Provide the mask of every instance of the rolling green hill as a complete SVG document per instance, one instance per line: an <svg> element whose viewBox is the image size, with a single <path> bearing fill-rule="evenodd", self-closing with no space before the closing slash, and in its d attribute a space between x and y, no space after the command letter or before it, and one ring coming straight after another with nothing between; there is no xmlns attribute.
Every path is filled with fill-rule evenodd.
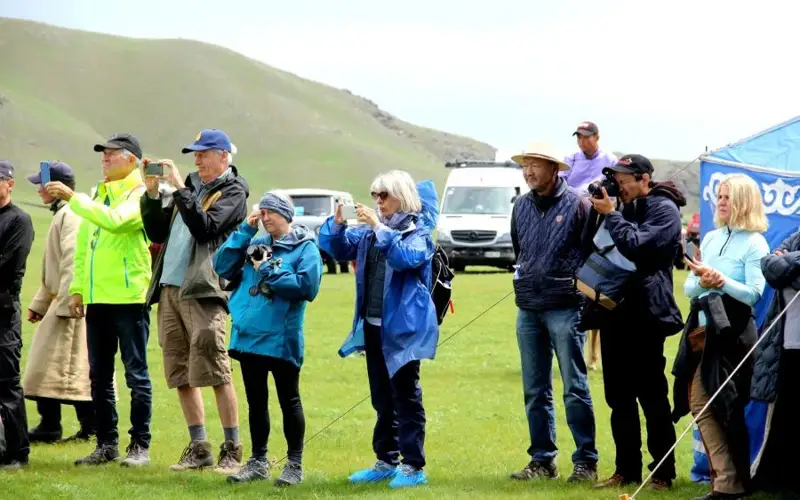
<svg viewBox="0 0 800 500"><path fill-rule="evenodd" d="M79 188L86 189L99 178L99 158L90 146L113 132L131 132L140 138L146 155L177 160L186 173L192 166L191 157L181 156L179 151L203 128L225 129L239 149L234 161L251 186L251 200L270 187L324 187L349 190L363 196L373 175L394 168L406 169L416 177L432 178L440 183L447 177L442 162L454 158L494 159L495 148L470 139L411 125L389 114L367 99L284 72L221 47L193 41L133 39L66 29L33 22L0 18L0 157L10 158L22 173L36 171L40 159L58 159L66 161L79 172Z"/></svg>

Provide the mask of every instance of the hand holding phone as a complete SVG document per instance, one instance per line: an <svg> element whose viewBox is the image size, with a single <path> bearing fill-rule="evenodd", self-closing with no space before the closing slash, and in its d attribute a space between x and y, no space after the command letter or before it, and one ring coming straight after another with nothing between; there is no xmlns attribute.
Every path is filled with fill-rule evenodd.
<svg viewBox="0 0 800 500"><path fill-rule="evenodd" d="M357 220L357 214L355 205L341 205L341 215L343 219L348 220Z"/></svg>
<svg viewBox="0 0 800 500"><path fill-rule="evenodd" d="M40 167L41 185L44 186L51 182L50 167L50 161L40 161Z"/></svg>
<svg viewBox="0 0 800 500"><path fill-rule="evenodd" d="M694 262L699 260L697 257L699 252L697 247L694 242L687 242L685 246L684 255L687 259Z"/></svg>
<svg viewBox="0 0 800 500"><path fill-rule="evenodd" d="M156 162L152 161L149 161L146 166L145 171L145 175L147 176L162 177L164 174L164 167L163 163Z"/></svg>

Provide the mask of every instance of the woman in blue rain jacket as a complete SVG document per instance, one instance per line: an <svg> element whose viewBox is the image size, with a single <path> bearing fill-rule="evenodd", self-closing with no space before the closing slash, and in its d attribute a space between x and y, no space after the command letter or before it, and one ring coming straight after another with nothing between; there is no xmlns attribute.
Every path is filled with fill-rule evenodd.
<svg viewBox="0 0 800 500"><path fill-rule="evenodd" d="M430 295L432 263L435 247L431 234L436 225L438 200L433 183L425 180L417 186L407 172L393 171L377 177L372 183L371 194L378 211L362 205L357 206L358 225L349 228L340 208L322 227L319 235L320 247L339 261L356 261L356 309L352 330L339 352L342 357L358 351L365 351L372 404L378 416L373 435L373 448L378 460L374 467L355 472L349 479L353 484L389 480L391 488L426 484L424 447L425 417L420 384L420 359L434 359L439 334L435 308Z"/></svg>
<svg viewBox="0 0 800 500"><path fill-rule="evenodd" d="M312 231L301 225L291 226L294 210L291 199L278 192L268 192L260 201L259 210L251 214L218 250L213 260L214 269L222 278L232 279L241 271L242 277L229 302L232 320L232 330L229 350L230 357L240 362L249 411L249 422L252 444L252 457L239 473L228 478L229 482L246 482L268 478L267 445L270 427L268 408L267 377L272 372L283 416L284 430L288 443L287 462L276 483L280 485L295 485L302 481L301 462L305 428L305 421L299 391L299 376L304 354L303 328L306 303L316 299L321 282L322 260ZM256 237L259 219L269 235ZM256 247L260 251L248 252L250 247Z"/></svg>

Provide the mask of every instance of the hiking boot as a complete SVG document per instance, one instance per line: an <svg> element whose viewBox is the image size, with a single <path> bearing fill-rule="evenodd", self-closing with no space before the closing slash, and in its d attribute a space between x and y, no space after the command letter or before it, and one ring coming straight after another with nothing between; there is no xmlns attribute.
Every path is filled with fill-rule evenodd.
<svg viewBox="0 0 800 500"><path fill-rule="evenodd" d="M48 428L40 424L39 425L29 430L28 434L30 443L54 443L60 441L62 437L62 431L61 427Z"/></svg>
<svg viewBox="0 0 800 500"><path fill-rule="evenodd" d="M81 429L73 435L68 437L61 440L60 443L65 444L77 442L88 441L94 436L95 433Z"/></svg>
<svg viewBox="0 0 800 500"><path fill-rule="evenodd" d="M649 489L657 491L661 491L669 489L672 487L672 480L666 480L655 478L649 483Z"/></svg>
<svg viewBox="0 0 800 500"><path fill-rule="evenodd" d="M349 477L349 482L355 484L374 483L393 478L397 472L397 467L380 460L371 468L361 470L354 473Z"/></svg>
<svg viewBox="0 0 800 500"><path fill-rule="evenodd" d="M288 461L284 467L280 475L275 482L276 486L293 486L302 482L303 478L302 465L296 462Z"/></svg>
<svg viewBox="0 0 800 500"><path fill-rule="evenodd" d="M422 470L407 464L401 464L398 468L397 472L389 484L389 487L395 489L399 488L420 486L427 484L427 478L425 474Z"/></svg>
<svg viewBox="0 0 800 500"><path fill-rule="evenodd" d="M119 458L119 453L117 445L103 444L98 444L94 451L86 457L76 460L74 465L79 466L85 465L90 466L96 466L101 465L118 460Z"/></svg>
<svg viewBox="0 0 800 500"><path fill-rule="evenodd" d="M246 464L242 467L238 473L227 477L227 481L230 483L240 483L264 480L270 477L270 467L266 461L255 457L251 457Z"/></svg>
<svg viewBox="0 0 800 500"><path fill-rule="evenodd" d="M510 478L517 480L524 481L537 478L554 479L560 478L556 465L554 461L543 461L533 460L524 468L521 471L510 474Z"/></svg>
<svg viewBox="0 0 800 500"><path fill-rule="evenodd" d="M568 479L570 483L586 481L591 481L593 482L597 481L597 469L596 464L575 464L573 472Z"/></svg>
<svg viewBox="0 0 800 500"><path fill-rule="evenodd" d="M192 441L184 450L180 458L178 463L170 466L169 469L174 472L179 472L200 469L213 466L214 460L211 449L211 444L207 441Z"/></svg>
<svg viewBox="0 0 800 500"><path fill-rule="evenodd" d="M601 489L621 487L631 485L638 484L640 481L628 479L619 474L615 474L608 479L593 486L594 489Z"/></svg>
<svg viewBox="0 0 800 500"><path fill-rule="evenodd" d="M243 454L243 445L241 444L236 445L231 441L225 441L220 447L220 454L217 462L217 466L214 470L214 472L225 475L230 475L238 473L242 466Z"/></svg>
<svg viewBox="0 0 800 500"><path fill-rule="evenodd" d="M149 452L148 448L146 448L137 443L132 442L126 450L127 454L126 458L122 461L121 466L128 467L138 467L145 466L150 464Z"/></svg>

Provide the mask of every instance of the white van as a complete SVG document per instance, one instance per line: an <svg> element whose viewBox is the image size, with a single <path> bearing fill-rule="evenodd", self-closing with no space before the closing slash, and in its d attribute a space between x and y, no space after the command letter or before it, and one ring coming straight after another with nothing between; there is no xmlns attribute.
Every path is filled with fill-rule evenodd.
<svg viewBox="0 0 800 500"><path fill-rule="evenodd" d="M348 192L310 188L286 189L282 191L291 198L295 208L294 222L306 226L318 236L321 226L329 216L334 214L337 204L353 204L353 196ZM336 262L324 251L320 251L329 274L337 274L337 267L343 273L349 272L350 262ZM260 231L264 232L263 226L259 222ZM254 204L254 209L258 209L258 205Z"/></svg>
<svg viewBox="0 0 800 500"><path fill-rule="evenodd" d="M514 162L474 161L446 162L446 168L452 168L447 180L441 205L438 227L438 242L449 257L450 266L457 271L462 271L469 265L491 266L512 270L516 260L510 236L511 213L515 198L530 191L523 177L521 166Z"/></svg>

